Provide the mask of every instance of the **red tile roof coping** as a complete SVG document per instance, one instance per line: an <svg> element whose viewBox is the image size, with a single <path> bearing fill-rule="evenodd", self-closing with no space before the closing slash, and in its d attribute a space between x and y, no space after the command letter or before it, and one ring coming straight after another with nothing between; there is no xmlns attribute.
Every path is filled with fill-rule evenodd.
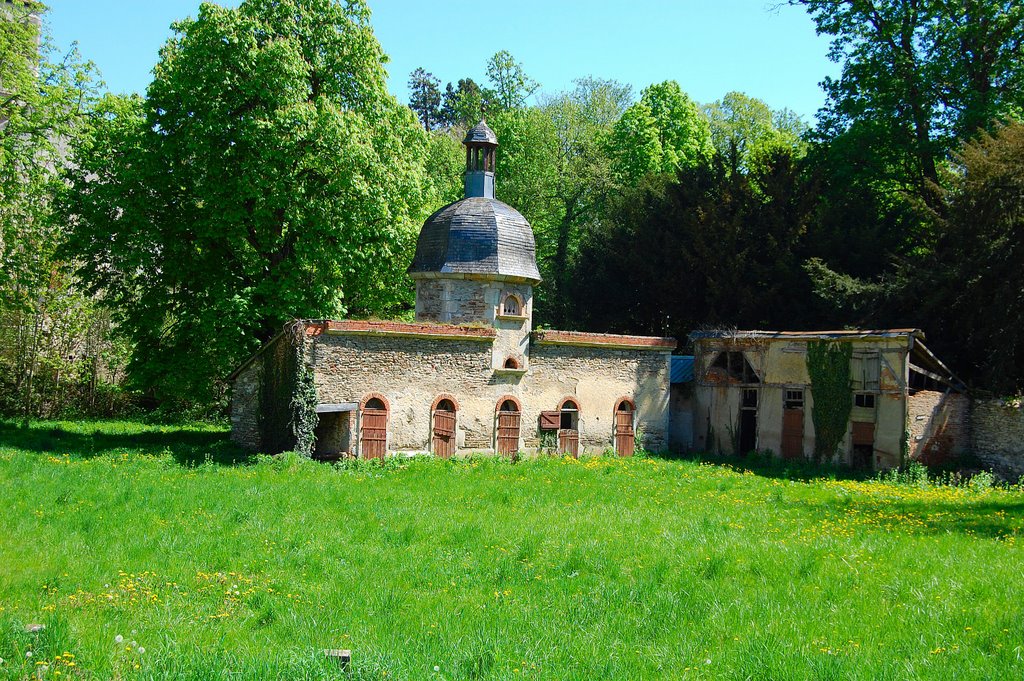
<svg viewBox="0 0 1024 681"><path fill-rule="evenodd" d="M418 322L414 323L391 321L340 320L329 320L320 322L309 322L308 333L315 335L320 333L339 334L425 337L489 341L497 337L495 328Z"/></svg>
<svg viewBox="0 0 1024 681"><path fill-rule="evenodd" d="M541 344L554 344L584 346L593 346L670 351L676 348L678 344L677 339L664 337L625 335L554 330L541 330L533 333L534 340Z"/></svg>

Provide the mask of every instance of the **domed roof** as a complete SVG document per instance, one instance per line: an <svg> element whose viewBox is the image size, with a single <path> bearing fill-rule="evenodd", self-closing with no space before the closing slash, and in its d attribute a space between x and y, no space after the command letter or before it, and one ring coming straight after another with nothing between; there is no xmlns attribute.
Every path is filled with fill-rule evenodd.
<svg viewBox="0 0 1024 681"><path fill-rule="evenodd" d="M468 197L440 209L426 220L418 238L415 256L408 272L414 277L430 273L443 274L468 274L539 283L541 279L536 262L534 234L528 222L518 211L496 199L487 197Z"/></svg>
<svg viewBox="0 0 1024 681"><path fill-rule="evenodd" d="M478 124L468 130L463 142L464 144L475 143L484 143L497 145L498 143L496 134L487 125L485 120L481 120Z"/></svg>

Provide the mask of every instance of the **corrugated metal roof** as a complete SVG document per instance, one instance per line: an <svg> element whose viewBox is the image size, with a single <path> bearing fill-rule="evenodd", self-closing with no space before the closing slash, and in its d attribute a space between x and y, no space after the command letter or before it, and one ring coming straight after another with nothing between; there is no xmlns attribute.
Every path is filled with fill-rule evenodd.
<svg viewBox="0 0 1024 681"><path fill-rule="evenodd" d="M690 355L686 356L675 355L671 357L670 384L678 384L690 382L694 380L694 356Z"/></svg>
<svg viewBox="0 0 1024 681"><path fill-rule="evenodd" d="M758 330L718 330L696 331L689 334L690 339L739 338L751 338L804 340L840 338L885 338L913 336L920 339L925 338L921 329L907 328L899 329L856 329L813 331L780 331Z"/></svg>

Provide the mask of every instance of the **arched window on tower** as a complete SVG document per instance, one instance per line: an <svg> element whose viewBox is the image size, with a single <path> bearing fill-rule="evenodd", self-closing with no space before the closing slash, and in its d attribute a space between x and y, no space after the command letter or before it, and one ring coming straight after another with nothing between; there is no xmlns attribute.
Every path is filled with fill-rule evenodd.
<svg viewBox="0 0 1024 681"><path fill-rule="evenodd" d="M524 314L523 305L518 296L510 293L505 296L502 303L500 314L504 316L521 316Z"/></svg>

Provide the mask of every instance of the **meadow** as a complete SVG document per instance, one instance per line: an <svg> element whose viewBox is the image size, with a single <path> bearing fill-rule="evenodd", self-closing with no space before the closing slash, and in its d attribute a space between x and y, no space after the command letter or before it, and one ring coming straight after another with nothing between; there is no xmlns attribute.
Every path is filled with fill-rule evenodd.
<svg viewBox="0 0 1024 681"><path fill-rule="evenodd" d="M324 648L351 648L354 679L1004 679L1024 677L1024 489L939 485L919 479L858 479L655 457L523 460L399 460L326 465L289 456L246 458L217 426L160 427L126 422L60 422L0 425L0 679L322 679L342 677Z"/></svg>

